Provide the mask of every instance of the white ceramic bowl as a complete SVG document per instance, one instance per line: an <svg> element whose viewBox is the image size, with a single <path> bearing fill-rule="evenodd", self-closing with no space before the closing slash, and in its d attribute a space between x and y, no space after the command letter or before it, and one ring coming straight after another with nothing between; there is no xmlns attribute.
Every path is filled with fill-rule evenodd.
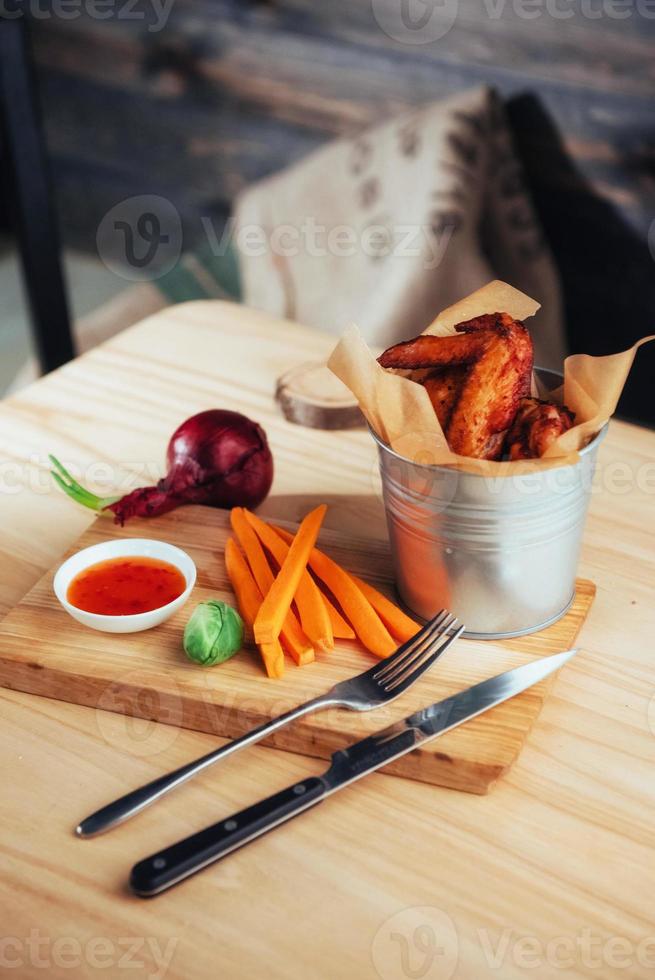
<svg viewBox="0 0 655 980"><path fill-rule="evenodd" d="M193 589L196 579L196 567L191 558L182 550L168 543L156 540L135 538L131 539L117 539L91 546L78 552L66 560L56 572L53 583L54 592L64 609L77 621L96 630L113 633L128 633L146 630L158 625L168 619L184 605ZM74 577L88 567L104 560L130 556L150 557L168 562L178 568L186 580L186 588L180 596L168 604L150 611L128 615L105 615L87 612L71 604L67 598L68 589Z"/></svg>

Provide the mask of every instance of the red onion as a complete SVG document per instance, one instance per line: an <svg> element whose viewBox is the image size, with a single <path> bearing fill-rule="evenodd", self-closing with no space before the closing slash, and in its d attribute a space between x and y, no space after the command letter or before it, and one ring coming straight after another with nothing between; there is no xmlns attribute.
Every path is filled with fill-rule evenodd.
<svg viewBox="0 0 655 980"><path fill-rule="evenodd" d="M168 473L156 486L140 488L122 497L99 498L79 485L54 457L50 457L55 469L52 474L59 486L76 501L95 510L113 512L117 523L122 524L133 516L147 517L160 515L182 505L191 503L226 508L236 506L255 507L265 499L271 487L273 476L273 461L264 430L241 413L219 409L202 412L188 419L174 432L168 445L166 459Z"/></svg>

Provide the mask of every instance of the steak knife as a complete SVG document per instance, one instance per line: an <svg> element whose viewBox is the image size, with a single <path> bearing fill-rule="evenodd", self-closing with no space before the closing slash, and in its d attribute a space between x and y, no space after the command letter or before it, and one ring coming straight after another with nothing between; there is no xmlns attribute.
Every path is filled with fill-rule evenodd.
<svg viewBox="0 0 655 980"><path fill-rule="evenodd" d="M146 898L158 894L325 799L329 795L529 688L563 666L577 651L571 650L543 658L499 674L417 712L379 732L333 754L330 766L321 776L307 778L142 860L133 867L130 878L130 887L135 894Z"/></svg>

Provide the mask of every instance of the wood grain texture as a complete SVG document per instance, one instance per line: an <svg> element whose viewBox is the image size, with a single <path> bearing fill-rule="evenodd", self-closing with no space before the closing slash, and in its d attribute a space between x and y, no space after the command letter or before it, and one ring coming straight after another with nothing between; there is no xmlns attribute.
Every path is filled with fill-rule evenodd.
<svg viewBox="0 0 655 980"><path fill-rule="evenodd" d="M336 377L327 367L323 361L299 365L284 373L276 382L275 397L286 419L294 423L310 428L333 430L356 428L364 426L364 417L354 396Z"/></svg>
<svg viewBox="0 0 655 980"><path fill-rule="evenodd" d="M570 156L594 190L640 220L643 233L651 220L638 175L648 176L652 164L649 132L653 22L635 15L630 24L607 17L591 20L578 13L562 41L561 22L546 15L533 19L514 16L508 3L503 17L487 17L474 0L459 3L458 18L439 44L402 44L380 27L369 3L278 3L269 12L253 7L234 17L231 2L178 3L165 31L148 33L129 20L102 22L83 16L65 24L54 19L35 27L35 50L42 74L52 148L63 168L83 166L98 177L143 184L143 170L182 200L230 203L238 188L287 164L331 136L355 134L364 127L420 104L475 85L491 84L506 97L536 91L555 123ZM540 175L553 188L571 188L570 178L559 168ZM537 150L545 136L543 128L526 127L525 138ZM104 105L101 142L87 137L97 126L98 102Z"/></svg>
<svg viewBox="0 0 655 980"><path fill-rule="evenodd" d="M316 662L298 670L288 658L285 677L273 682L265 676L259 655L253 646L215 670L192 668L182 651L181 638L192 604L215 596L229 603L235 602L224 565L225 544L231 533L228 513L194 505L149 521L141 534L177 545L190 553L198 568L198 581L187 607L155 630L119 637L89 630L72 620L59 605L52 588L55 566L0 623L0 685L14 689L234 738L368 668L375 660L355 642L340 641L329 655L318 653ZM596 592L592 583L580 579L571 611L547 629L509 644L460 640L436 667L399 700L367 714L331 709L301 720L269 737L268 745L325 759L363 737L496 673L542 655L572 648ZM514 764L552 686L552 677L528 691L389 765L387 772L474 793L484 793ZM385 546L328 532L320 537L320 546L344 567L393 596L389 552ZM135 537L134 523L121 528L100 517L73 546L70 553L108 539Z"/></svg>
<svg viewBox="0 0 655 980"><path fill-rule="evenodd" d="M581 653L561 672L520 758L491 794L475 796L379 773L150 903L136 900L125 891L131 863L325 766L322 761L257 746L186 786L118 831L91 841L76 841L71 830L83 816L136 786L215 747L217 736L0 689L0 820L3 830L0 875L3 936L17 938L18 948L2 947L9 959L19 957L21 979L44 976L29 950L30 930L45 938L52 978L91 975L92 939L111 943L106 975L115 975L127 940L137 944L138 977L158 972L153 951L173 942L166 980L207 980L216 977L260 977L263 965L274 980L379 980L379 969L401 980L400 941L374 939L403 909L430 906L455 925L456 980L508 980L652 976L654 833L653 637L655 629L654 433L615 421L602 445L579 573L597 583L598 595L580 637ZM98 488L136 485L161 474L166 440L182 417L209 407L232 407L256 417L267 430L276 460L276 477L264 514L294 522L319 501L328 500L327 528L380 542L386 538L374 448L366 432L309 432L284 421L273 401L274 380L294 363L327 355L335 339L228 304L201 303L168 309L0 405L0 611L10 610L93 520L49 485L46 453L51 450ZM67 938L81 944L77 969L56 965L54 943ZM523 965L521 939L537 941L536 970ZM613 966L616 940L627 944L627 967ZM425 963L406 930L414 971Z"/></svg>

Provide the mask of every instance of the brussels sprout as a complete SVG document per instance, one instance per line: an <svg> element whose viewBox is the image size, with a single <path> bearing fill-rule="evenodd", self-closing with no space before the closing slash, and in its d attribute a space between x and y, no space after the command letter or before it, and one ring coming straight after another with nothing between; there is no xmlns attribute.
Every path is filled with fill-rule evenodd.
<svg viewBox="0 0 655 980"><path fill-rule="evenodd" d="M185 652L189 659L203 666L209 666L226 661L240 649L243 641L244 627L242 619L236 610L224 602L216 600L208 600L197 604L185 628L183 642Z"/></svg>

